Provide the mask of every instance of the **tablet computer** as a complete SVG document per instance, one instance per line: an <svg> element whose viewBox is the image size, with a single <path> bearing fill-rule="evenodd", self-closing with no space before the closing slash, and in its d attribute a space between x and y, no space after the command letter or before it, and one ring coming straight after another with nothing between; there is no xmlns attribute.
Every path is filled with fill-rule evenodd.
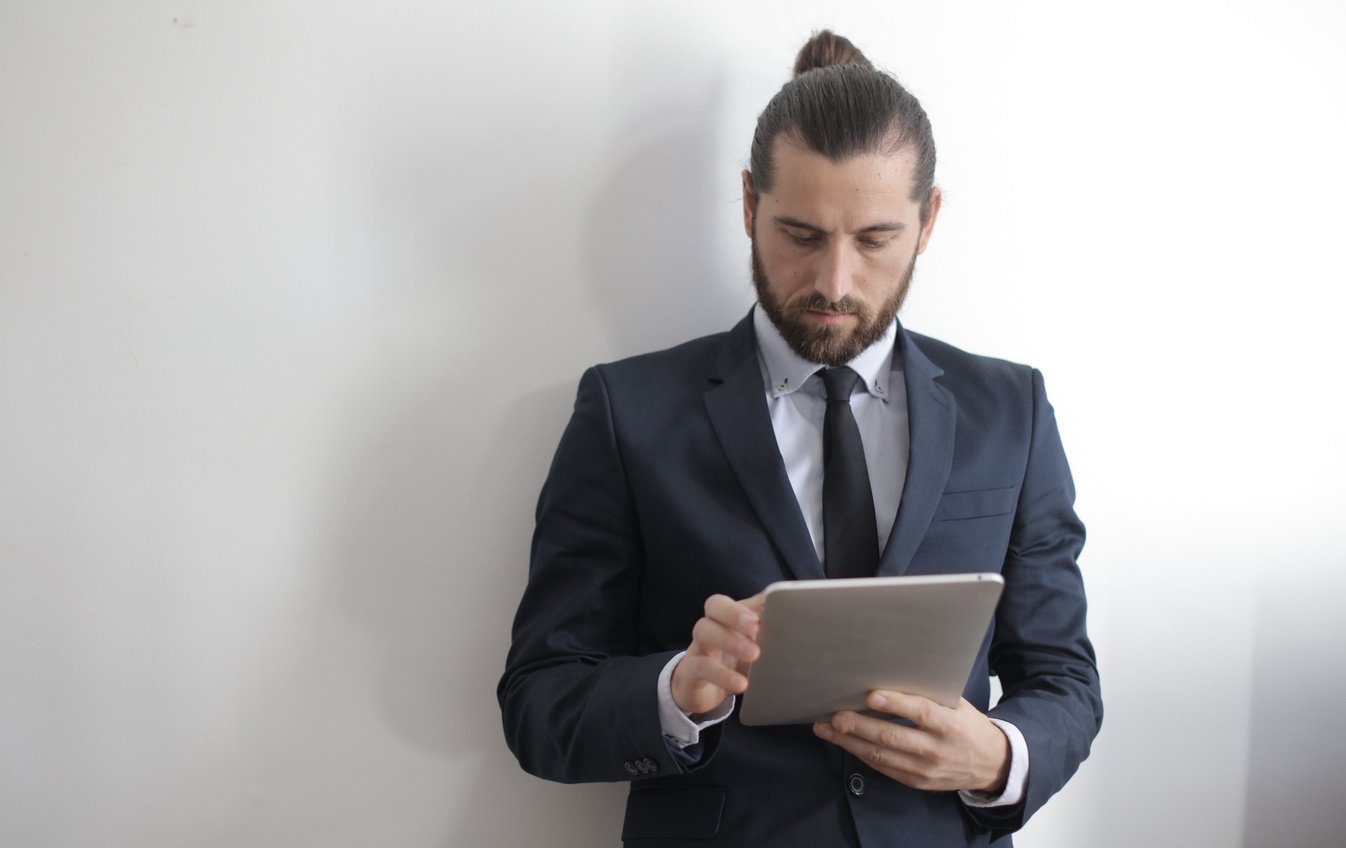
<svg viewBox="0 0 1346 848"><path fill-rule="evenodd" d="M760 656L748 670L749 686L742 699L740 721L746 725L792 724L826 720L841 709L867 711L865 696L875 688L921 695L949 707L957 705L989 627L1005 581L998 573L793 581L777 582L767 587L758 638Z"/></svg>

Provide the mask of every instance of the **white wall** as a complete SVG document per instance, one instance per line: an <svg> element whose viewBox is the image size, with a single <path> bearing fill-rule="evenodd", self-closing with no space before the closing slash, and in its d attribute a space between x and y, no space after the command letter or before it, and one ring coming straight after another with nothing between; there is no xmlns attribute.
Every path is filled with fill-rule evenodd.
<svg viewBox="0 0 1346 848"><path fill-rule="evenodd" d="M519 772L502 744L493 692L525 573L532 504L583 367L729 326L751 300L736 195L753 123L811 28L833 25L921 95L935 124L948 203L903 319L969 349L1034 363L1047 373L1092 534L1084 560L1108 713L1093 759L1023 834L1024 846L1335 846L1337 800L1345 775L1342 590L1346 590L1346 463L1341 438L1342 197L1346 195L1346 11L1333 2L855 3L824 17L817 2L357 3L159 1L0 4L0 844L21 846L614 845L623 788L550 786Z"/></svg>

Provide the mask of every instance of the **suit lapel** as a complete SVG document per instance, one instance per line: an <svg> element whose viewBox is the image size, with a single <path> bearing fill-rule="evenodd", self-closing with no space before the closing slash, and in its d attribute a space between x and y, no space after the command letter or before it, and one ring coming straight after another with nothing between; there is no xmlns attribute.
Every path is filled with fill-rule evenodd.
<svg viewBox="0 0 1346 848"><path fill-rule="evenodd" d="M759 519L783 557L788 569L796 579L822 578L824 574L785 469L768 411L750 315L731 330L725 348L709 377L714 384L704 397L705 406L728 462Z"/></svg>
<svg viewBox="0 0 1346 848"><path fill-rule="evenodd" d="M902 357L907 394L910 443L908 467L896 520L881 558L878 573L882 576L897 576L906 572L928 529L949 477L953 458L956 420L956 403L952 394L936 380L943 372L918 349L909 335L899 325L898 346Z"/></svg>

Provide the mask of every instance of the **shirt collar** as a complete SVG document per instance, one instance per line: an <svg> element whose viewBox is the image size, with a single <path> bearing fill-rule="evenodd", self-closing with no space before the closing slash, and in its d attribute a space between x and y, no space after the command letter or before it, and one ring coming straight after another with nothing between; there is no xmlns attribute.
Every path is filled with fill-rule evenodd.
<svg viewBox="0 0 1346 848"><path fill-rule="evenodd" d="M772 399L789 394L801 388L810 376L826 366L811 362L798 355L788 344L760 305L754 306L753 319L761 364L766 377L768 390ZM879 339L846 364L859 374L867 391L872 395L886 402L889 396L889 384L896 332L895 319Z"/></svg>

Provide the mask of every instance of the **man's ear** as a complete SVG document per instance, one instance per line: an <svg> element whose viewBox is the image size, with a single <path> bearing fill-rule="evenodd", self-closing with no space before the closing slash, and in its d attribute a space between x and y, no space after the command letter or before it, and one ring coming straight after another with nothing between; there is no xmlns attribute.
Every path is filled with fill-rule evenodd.
<svg viewBox="0 0 1346 848"><path fill-rule="evenodd" d="M753 224L756 208L756 200L751 172L746 169L742 171L743 203L743 209L745 233L751 238L753 234Z"/></svg>
<svg viewBox="0 0 1346 848"><path fill-rule="evenodd" d="M942 205L942 193L938 187L932 187L926 205L927 211L921 226L921 231L917 249L918 254L923 253L930 239L937 217Z"/></svg>

